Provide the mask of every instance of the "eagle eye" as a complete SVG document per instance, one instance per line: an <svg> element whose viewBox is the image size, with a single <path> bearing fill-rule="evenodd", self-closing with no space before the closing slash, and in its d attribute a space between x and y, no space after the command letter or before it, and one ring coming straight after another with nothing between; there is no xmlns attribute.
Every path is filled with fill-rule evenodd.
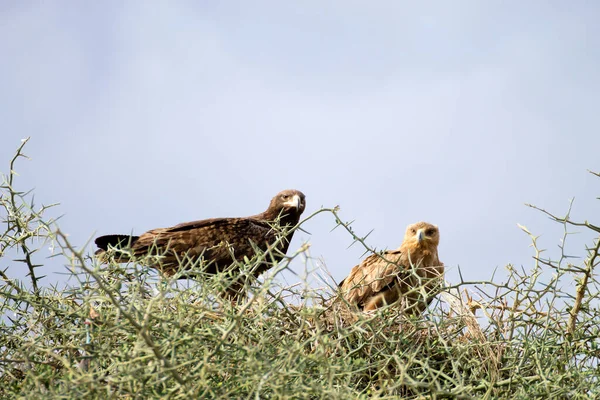
<svg viewBox="0 0 600 400"><path fill-rule="evenodd" d="M416 234L416 230L413 228L411 228L411 232L414 234Z"/></svg>
<svg viewBox="0 0 600 400"><path fill-rule="evenodd" d="M427 230L426 233L427 236L431 236L435 233L435 229L434 229L431 228Z"/></svg>

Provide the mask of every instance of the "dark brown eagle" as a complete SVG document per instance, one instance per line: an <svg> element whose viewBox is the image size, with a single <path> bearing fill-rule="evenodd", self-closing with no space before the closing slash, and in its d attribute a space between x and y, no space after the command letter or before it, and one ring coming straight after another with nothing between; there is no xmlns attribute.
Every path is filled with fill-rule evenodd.
<svg viewBox="0 0 600 400"><path fill-rule="evenodd" d="M235 275L238 270L234 262L243 262L245 257L249 259L256 255L255 247L263 251L272 250L272 255L258 266L252 273L256 277L281 260L287 251L293 235L291 228L298 224L301 215L305 208L305 195L297 190L285 190L274 196L265 212L253 216L238 218L215 218L184 223L168 228L153 229L139 236L119 235L107 235L96 238L95 243L99 249L96 254L102 262L107 262L110 254L116 262L127 262L134 258L144 264L162 271L166 276L171 276L180 271L181 265L191 265L200 260L204 261L202 273L213 274L226 270ZM243 294L243 282L236 280L226 289L224 296L234 300Z"/></svg>
<svg viewBox="0 0 600 400"><path fill-rule="evenodd" d="M436 288L441 284L440 280L444 272L443 263L439 260L437 247L440 239L439 231L437 226L424 222L419 222L407 227L404 239L400 247L396 250L389 250L381 254L372 254L352 269L348 277L339 284L340 291L345 300L365 311L370 311L388 304L399 303L408 314L419 315L423 312Z"/></svg>

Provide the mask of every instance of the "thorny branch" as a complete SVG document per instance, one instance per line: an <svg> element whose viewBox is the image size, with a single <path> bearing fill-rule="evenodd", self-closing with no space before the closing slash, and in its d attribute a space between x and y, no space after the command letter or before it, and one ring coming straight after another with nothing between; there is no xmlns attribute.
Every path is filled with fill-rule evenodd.
<svg viewBox="0 0 600 400"><path fill-rule="evenodd" d="M54 222L53 220L46 222L41 219L41 216L45 210L53 206L42 206L38 212L34 211L33 197L30 205L25 203L22 196L27 194L14 190L14 178L17 174L15 170L16 161L20 158L29 158L23 153L23 149L29 140L29 138L25 138L22 142L10 162L10 169L8 177L3 176L3 182L0 188L5 189L9 192L7 199L0 195L0 203L5 209L7 213L6 220L8 227L1 237L4 239L9 239L4 241L4 245L0 248L0 257L6 249L6 243L11 243L19 248L23 254L23 259L18 259L14 261L26 263L33 290L36 293L40 292L38 282L44 276L38 276L35 271L42 265L34 263L32 256L37 250L29 247L28 243L28 239L35 237L46 236L51 232L50 224ZM34 221L39 225L31 230L30 225ZM23 208L28 208L28 212L24 213Z"/></svg>
<svg viewBox="0 0 600 400"><path fill-rule="evenodd" d="M583 276L578 280L576 290L575 300L570 311L570 316L568 324L568 334L572 337L575 333L577 317L581 310L590 279L597 264L597 260L600 249L600 236L595 241L594 247L589 250L589 254L584 263L585 269L574 270L577 272L582 272ZM595 232L600 233L600 227L586 221L582 222L575 222L570 219L571 204L567 213L564 217L559 217L550 212L530 204L526 205L540 211L547 215L553 220L560 223L587 228ZM564 251L564 241L561 247L562 253L562 258L565 258ZM594 175L600 177L599 173L588 171ZM575 269L570 268L571 272ZM552 263L548 262L552 267Z"/></svg>
<svg viewBox="0 0 600 400"><path fill-rule="evenodd" d="M94 270L88 267L81 253L72 246L65 235L61 231L57 231L57 236L63 240L62 245L71 252L78 261L81 268L96 280L96 282L100 288L110 299L113 305L118 308L120 312L137 331L143 339L146 344L152 351L157 359L162 362L165 368L178 383L183 386L186 382L178 373L176 369L162 353L159 347L150 336L147 328L143 323L141 324L129 313L123 308L112 290L105 285L102 277L96 274Z"/></svg>
<svg viewBox="0 0 600 400"><path fill-rule="evenodd" d="M149 284L147 270L133 264L98 269L58 231L58 246L69 265L78 266L66 289L49 292L41 286L39 296L0 270L0 333L5 340L0 348L0 397L58 397L62 396L101 397L236 398L422 398L570 398L597 397L600 311L593 304L599 300L594 270L600 260L598 239L591 248L582 266L560 265L567 257L563 239L560 261L543 260L534 235L524 229L531 237L536 251L534 268L507 266L507 280L490 282L462 280L460 284L446 286L445 291L456 298L456 308L473 315L470 326L445 303L431 308L427 318L407 320L390 308L371 314L354 314L350 323L345 316L325 307L285 303L284 296L331 298L332 289L283 287L269 275L248 303L224 308L219 318L207 318L207 305L214 304L214 288L203 281L187 289ZM31 243L31 237L12 234L0 236L0 242L32 253L36 250ZM336 222L369 252L376 252L365 243L368 235L357 238L349 224L340 221L337 208L319 210L302 222L324 212L333 212ZM563 291L559 283L572 272L580 276L575 294ZM308 243L282 260L272 271L274 276L308 248ZM272 256L271 249L244 263L247 271ZM83 344L94 343L84 349L91 362L91 368L76 368ZM12 209L23 222L28 217L25 206ZM5 204L10 204L13 183L7 179ZM99 310L98 318L88 325L92 305ZM468 289L480 298L467 294L465 303L460 291ZM564 224L576 225L567 213ZM15 206L23 195L14 192ZM27 301L33 306L33 312L26 311ZM548 277L546 265L556 272ZM564 341L568 330L573 340ZM21 247L20 239L29 246Z"/></svg>

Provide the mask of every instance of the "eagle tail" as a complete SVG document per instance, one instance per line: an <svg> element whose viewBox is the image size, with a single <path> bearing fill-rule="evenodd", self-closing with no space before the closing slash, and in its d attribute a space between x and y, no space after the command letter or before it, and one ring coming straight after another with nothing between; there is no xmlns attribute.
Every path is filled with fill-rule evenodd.
<svg viewBox="0 0 600 400"><path fill-rule="evenodd" d="M97 254L108 250L110 245L112 247L123 248L127 248L132 246L139 238L139 236L124 235L116 234L111 235L107 235L99 237L95 239L95 243L99 249L95 252Z"/></svg>

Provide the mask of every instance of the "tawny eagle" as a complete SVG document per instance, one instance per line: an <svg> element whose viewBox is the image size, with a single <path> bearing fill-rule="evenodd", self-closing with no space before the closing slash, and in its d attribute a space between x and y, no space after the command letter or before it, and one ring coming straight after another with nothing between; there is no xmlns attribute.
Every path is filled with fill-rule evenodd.
<svg viewBox="0 0 600 400"><path fill-rule="evenodd" d="M181 267L188 268L202 260L204 273L213 274L226 270L234 275L239 271L234 262L243 262L245 257L249 259L256 255L256 249L263 251L271 250L271 257L267 257L252 273L256 277L281 260L287 251L294 232L291 228L298 224L301 215L305 208L305 195L297 190L284 190L273 197L266 211L253 216L238 218L216 218L183 223L169 228L159 228L148 231L139 236L121 235L107 235L96 238L95 242L99 249L96 253L102 261L107 261L110 254L116 262L127 262L134 258L144 264L162 271L166 276L171 276L180 271ZM236 280L223 293L229 298L236 299L243 294L243 282ZM189 277L182 273L181 278Z"/></svg>
<svg viewBox="0 0 600 400"><path fill-rule="evenodd" d="M423 312L443 277L444 267L438 256L438 247L440 236L437 226L424 222L418 222L407 227L403 242L397 250L389 250L379 254L372 254L352 269L348 277L339 284L339 289L342 295L347 302L365 311L370 311L389 304L399 304L408 314L419 315Z"/></svg>

